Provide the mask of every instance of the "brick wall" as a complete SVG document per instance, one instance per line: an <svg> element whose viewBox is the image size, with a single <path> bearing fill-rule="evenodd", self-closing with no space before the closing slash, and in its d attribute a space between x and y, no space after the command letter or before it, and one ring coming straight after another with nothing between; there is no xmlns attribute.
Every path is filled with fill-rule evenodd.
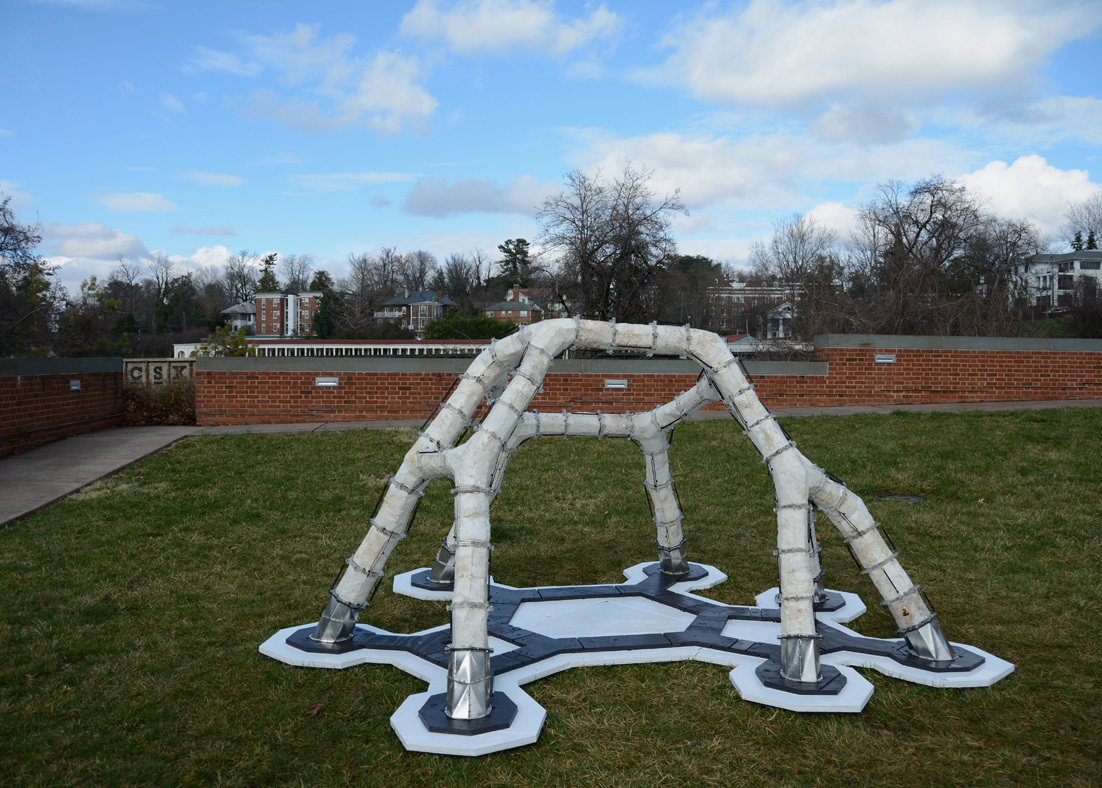
<svg viewBox="0 0 1102 788"><path fill-rule="evenodd" d="M1102 398L1102 342L1087 340L1019 340L963 338L828 336L816 338L815 362L746 362L746 369L766 407L800 407ZM253 359L201 359L196 368L197 416L199 425L427 419L469 363L470 359L257 358ZM558 361L530 407L544 411L604 412L643 411L669 400L695 383L700 369L693 362L665 359L643 360L592 359ZM338 378L339 385L330 389L315 384L319 376ZM608 379L628 381L625 389L606 389Z"/></svg>
<svg viewBox="0 0 1102 788"><path fill-rule="evenodd" d="M124 412L122 397L122 359L0 359L0 456L21 452L50 441L121 424ZM72 381L79 381L80 390L72 390Z"/></svg>

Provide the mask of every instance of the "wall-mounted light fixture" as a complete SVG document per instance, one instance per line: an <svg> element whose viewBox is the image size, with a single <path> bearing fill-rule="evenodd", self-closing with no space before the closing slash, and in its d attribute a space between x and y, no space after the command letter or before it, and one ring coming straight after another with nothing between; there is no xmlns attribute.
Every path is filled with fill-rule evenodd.
<svg viewBox="0 0 1102 788"><path fill-rule="evenodd" d="M339 384L339 378L335 376L330 377L315 377L315 386L320 387L337 387Z"/></svg>
<svg viewBox="0 0 1102 788"><path fill-rule="evenodd" d="M874 361L877 364L892 364L896 363L896 354L875 354Z"/></svg>
<svg viewBox="0 0 1102 788"><path fill-rule="evenodd" d="M607 389L618 389L622 390L628 388L628 381L625 379L604 379L604 387Z"/></svg>
<svg viewBox="0 0 1102 788"><path fill-rule="evenodd" d="M70 391L77 391L81 390L81 381L78 379L71 379L69 382L69 387Z"/></svg>

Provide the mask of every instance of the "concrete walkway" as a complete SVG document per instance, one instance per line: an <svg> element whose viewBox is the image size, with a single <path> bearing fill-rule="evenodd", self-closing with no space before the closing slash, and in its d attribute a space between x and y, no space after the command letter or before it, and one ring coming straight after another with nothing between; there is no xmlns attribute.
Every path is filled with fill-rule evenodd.
<svg viewBox="0 0 1102 788"><path fill-rule="evenodd" d="M326 422L299 424L277 424L212 427L166 426L112 428L50 443L24 453L0 458L0 527L24 517L141 458L165 448L185 437L201 435L291 433L363 429L418 428L423 420L375 422ZM1102 400L1077 400L894 406L847 406L828 408L772 408L775 416L852 415L858 413L889 413L897 411L936 412L1031 410L1067 407L1102 407ZM725 411L698 413L695 418L702 420L730 417Z"/></svg>

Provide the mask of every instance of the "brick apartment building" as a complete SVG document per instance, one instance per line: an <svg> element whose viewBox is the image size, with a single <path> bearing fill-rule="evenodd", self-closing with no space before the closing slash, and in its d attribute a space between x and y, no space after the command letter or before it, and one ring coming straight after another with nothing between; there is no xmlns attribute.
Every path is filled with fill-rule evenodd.
<svg viewBox="0 0 1102 788"><path fill-rule="evenodd" d="M267 292L255 294L254 332L256 337L306 337L317 336L313 326L314 319L319 309L322 296L322 292L303 292L296 294L288 294Z"/></svg>
<svg viewBox="0 0 1102 788"><path fill-rule="evenodd" d="M426 326L435 320L444 318L449 310L457 305L440 291L425 290L423 291L409 291L381 303L382 310L373 313L377 324L394 323L415 333L418 337L422 337Z"/></svg>

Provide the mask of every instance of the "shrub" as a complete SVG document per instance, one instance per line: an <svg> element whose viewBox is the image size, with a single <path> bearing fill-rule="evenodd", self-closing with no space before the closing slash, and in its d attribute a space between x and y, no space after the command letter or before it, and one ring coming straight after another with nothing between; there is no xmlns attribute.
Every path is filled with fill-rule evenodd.
<svg viewBox="0 0 1102 788"><path fill-rule="evenodd" d="M189 378L182 378L157 386L133 385L124 385L123 398L127 413L126 424L136 426L159 425L192 425L196 424L195 399L195 382Z"/></svg>

